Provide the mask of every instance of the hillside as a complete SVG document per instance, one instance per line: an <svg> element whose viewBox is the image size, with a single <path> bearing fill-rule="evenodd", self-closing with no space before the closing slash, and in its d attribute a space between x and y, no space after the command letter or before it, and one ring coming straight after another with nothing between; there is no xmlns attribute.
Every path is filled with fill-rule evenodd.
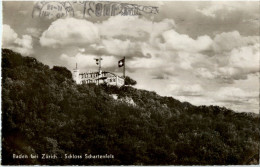
<svg viewBox="0 0 260 167"><path fill-rule="evenodd" d="M194 106L186 102L182 103L171 97L162 97L153 92L136 89L132 87L117 87L89 85L76 85L72 79L70 71L63 67L55 67L51 69L47 66L30 57L23 57L19 54L7 49L2 49L2 164L9 165L17 164L66 165L72 164L79 165L201 165L259 164L259 115L240 113L216 106ZM114 155L112 159L92 159L84 158L85 154L92 155ZM13 158L13 154L20 155L39 155L39 158ZM42 159L41 154L58 155L57 159ZM65 158L65 154L78 158ZM79 155L83 155L81 159Z"/></svg>

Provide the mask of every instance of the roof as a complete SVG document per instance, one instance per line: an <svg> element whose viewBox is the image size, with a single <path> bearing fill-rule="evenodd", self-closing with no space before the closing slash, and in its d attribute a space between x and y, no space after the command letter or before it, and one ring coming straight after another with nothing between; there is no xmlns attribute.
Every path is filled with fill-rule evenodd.
<svg viewBox="0 0 260 167"><path fill-rule="evenodd" d="M124 79L124 78L115 74L111 72L105 71L101 71L101 73L103 73L107 74L108 73L114 76L117 76L123 79ZM80 75L89 74L97 74L100 72L87 72L83 73L78 74Z"/></svg>

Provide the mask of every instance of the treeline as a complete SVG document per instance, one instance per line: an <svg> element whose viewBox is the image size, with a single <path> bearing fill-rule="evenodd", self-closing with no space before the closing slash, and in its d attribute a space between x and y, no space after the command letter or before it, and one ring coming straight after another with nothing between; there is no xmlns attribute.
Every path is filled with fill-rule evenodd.
<svg viewBox="0 0 260 167"><path fill-rule="evenodd" d="M259 164L259 114L236 113L228 109L215 106L193 106L187 102L183 103L171 97L162 97L153 92L139 90L129 86L119 88L105 85L98 86L91 84L76 85L72 79L70 71L63 67L55 67L51 69L47 66L30 57L23 57L19 54L7 49L2 49L2 164L7 165L43 164L48 165L175 165L206 165ZM114 155L114 159L70 159L60 158L51 160L41 159L14 159L12 154L44 154L42 153L62 156L66 154L86 154L99 155L110 154Z"/></svg>

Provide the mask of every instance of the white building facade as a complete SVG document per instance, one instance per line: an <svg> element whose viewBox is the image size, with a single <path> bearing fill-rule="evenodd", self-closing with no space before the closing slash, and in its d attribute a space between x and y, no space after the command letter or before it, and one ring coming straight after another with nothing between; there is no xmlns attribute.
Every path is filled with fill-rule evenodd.
<svg viewBox="0 0 260 167"><path fill-rule="evenodd" d="M73 72L73 79L77 84L81 84L85 83L87 84L89 83L102 84L112 85L120 87L123 86L125 81L123 77L117 76L117 75L110 72L102 71L96 72L80 73L79 69L74 69Z"/></svg>

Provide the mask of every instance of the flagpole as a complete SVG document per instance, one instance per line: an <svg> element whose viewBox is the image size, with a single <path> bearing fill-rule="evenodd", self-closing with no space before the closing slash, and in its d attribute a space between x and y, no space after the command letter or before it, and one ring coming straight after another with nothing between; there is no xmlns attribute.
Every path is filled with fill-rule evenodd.
<svg viewBox="0 0 260 167"><path fill-rule="evenodd" d="M126 67L125 60L125 56L124 59L124 63L123 74L124 80L125 78L125 65Z"/></svg>
<svg viewBox="0 0 260 167"><path fill-rule="evenodd" d="M125 65L126 67L125 61L125 57L124 55L124 60L123 73L124 82L123 85L125 85Z"/></svg>
<svg viewBox="0 0 260 167"><path fill-rule="evenodd" d="M99 66L98 79L98 84L99 86L99 82L101 73L101 61L104 59L100 58L99 59Z"/></svg>
<svg viewBox="0 0 260 167"><path fill-rule="evenodd" d="M99 85L99 78L101 67L101 61L99 57L99 61L98 59L99 63L99 67L98 76L98 87Z"/></svg>

